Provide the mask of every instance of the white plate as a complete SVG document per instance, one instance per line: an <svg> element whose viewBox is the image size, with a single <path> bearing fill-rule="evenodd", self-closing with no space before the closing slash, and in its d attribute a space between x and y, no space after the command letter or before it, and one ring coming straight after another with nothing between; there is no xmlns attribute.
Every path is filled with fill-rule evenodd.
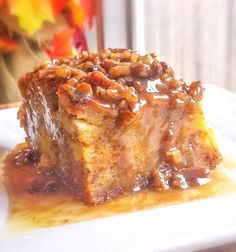
<svg viewBox="0 0 236 252"><path fill-rule="evenodd" d="M59 252L70 251L180 251L191 251L219 245L234 241L236 241L236 220L235 216L236 208L236 194L178 204L172 206L160 207L149 210L145 210L137 212L93 220L33 231L16 235L8 235L4 233L4 225L7 221L8 205L7 197L2 186L0 189L0 252L28 252L55 251ZM236 95L225 90L209 85L208 84L204 102L205 113L210 126L214 128L217 136L221 151L229 156L236 157ZM24 141L24 133L19 127L19 123L16 118L16 113L17 109L0 110L0 150L5 150L13 148L16 144Z"/></svg>

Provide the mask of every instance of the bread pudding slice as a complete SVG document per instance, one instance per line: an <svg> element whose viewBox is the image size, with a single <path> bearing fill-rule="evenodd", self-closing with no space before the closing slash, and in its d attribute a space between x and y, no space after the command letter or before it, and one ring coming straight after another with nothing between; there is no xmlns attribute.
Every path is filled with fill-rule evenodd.
<svg viewBox="0 0 236 252"><path fill-rule="evenodd" d="M207 127L201 105L204 89L199 81L188 85L182 80L175 79L173 70L165 63L158 60L156 54L141 55L134 51L126 49L109 49L95 53L85 52L72 58L52 59L36 67L34 71L23 76L19 81L19 86L24 101L18 113L21 124L27 135L26 141L30 148L39 152L40 159L35 172L46 173L55 173L79 200L91 205L107 201L123 194L140 191L145 189L160 190L186 188L200 184L201 179L210 177L210 170L216 168L221 159L212 131Z"/></svg>

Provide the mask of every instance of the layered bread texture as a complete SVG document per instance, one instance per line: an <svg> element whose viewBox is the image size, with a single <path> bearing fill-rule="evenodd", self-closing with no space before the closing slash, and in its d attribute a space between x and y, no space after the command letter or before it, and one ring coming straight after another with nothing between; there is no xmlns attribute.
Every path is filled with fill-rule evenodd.
<svg viewBox="0 0 236 252"><path fill-rule="evenodd" d="M123 194L136 192L147 189L154 190L162 190L186 188L200 184L203 179L210 177L210 171L218 166L221 159L212 131L207 127L201 105L204 89L199 81L188 85L182 80L177 80L172 69L165 63L158 60L156 54L149 54L142 56L138 52L126 49L107 49L96 53L85 52L72 58L52 59L37 66L34 71L26 74L19 79L19 87L23 98L23 102L18 114L22 126L26 132L26 142L31 149L39 153L40 160L36 167L36 172L48 174L55 173L63 184L82 202L92 205L110 200Z"/></svg>

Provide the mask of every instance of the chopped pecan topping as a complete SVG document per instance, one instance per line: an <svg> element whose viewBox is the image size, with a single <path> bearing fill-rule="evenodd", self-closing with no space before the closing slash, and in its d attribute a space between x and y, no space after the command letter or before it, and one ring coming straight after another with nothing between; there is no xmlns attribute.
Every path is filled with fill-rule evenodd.
<svg viewBox="0 0 236 252"><path fill-rule="evenodd" d="M164 62L158 61L156 53L141 55L135 51L124 49L104 49L98 53L84 52L79 55L72 58L53 59L43 63L36 68L36 77L40 79L44 78L53 79L59 79L66 84L65 88L59 88L58 95L70 95L71 106L75 107L75 102L79 107L79 103L84 101L78 99L82 94L96 101L96 109L100 107L97 105L107 103L112 109L116 108L119 112L121 100L127 103L127 107L131 112L136 113L144 104L169 102L169 109L178 109L188 104L187 111L191 112L195 109L194 104L198 102L202 99L204 89L202 87L200 82L193 82L189 87L181 80L175 79L173 70ZM101 111L105 107L101 105ZM67 101L66 105L69 105Z"/></svg>

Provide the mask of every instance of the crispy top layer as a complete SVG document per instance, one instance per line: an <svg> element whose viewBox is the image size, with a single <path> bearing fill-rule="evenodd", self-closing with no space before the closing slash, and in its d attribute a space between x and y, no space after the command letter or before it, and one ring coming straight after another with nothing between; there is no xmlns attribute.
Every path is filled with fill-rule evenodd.
<svg viewBox="0 0 236 252"><path fill-rule="evenodd" d="M175 79L173 70L164 62L158 61L157 55L153 53L142 56L138 52L126 49L105 49L97 53L85 52L72 58L53 59L45 62L36 67L34 72L29 77L39 81L43 80L52 84L51 88L53 88L54 83L58 82L62 83L57 90L57 94L61 99L61 103L66 107L68 112L72 114L77 114L81 107L87 106L91 108L99 109L105 112L109 112L113 111L114 116L120 110L125 108L134 113L138 111L143 105L147 104L168 103L170 109L177 109L188 104L190 111L193 111L194 105L202 99L203 89L200 82L193 82L189 86L182 80ZM21 87L21 79L19 83L22 90L27 87Z"/></svg>

